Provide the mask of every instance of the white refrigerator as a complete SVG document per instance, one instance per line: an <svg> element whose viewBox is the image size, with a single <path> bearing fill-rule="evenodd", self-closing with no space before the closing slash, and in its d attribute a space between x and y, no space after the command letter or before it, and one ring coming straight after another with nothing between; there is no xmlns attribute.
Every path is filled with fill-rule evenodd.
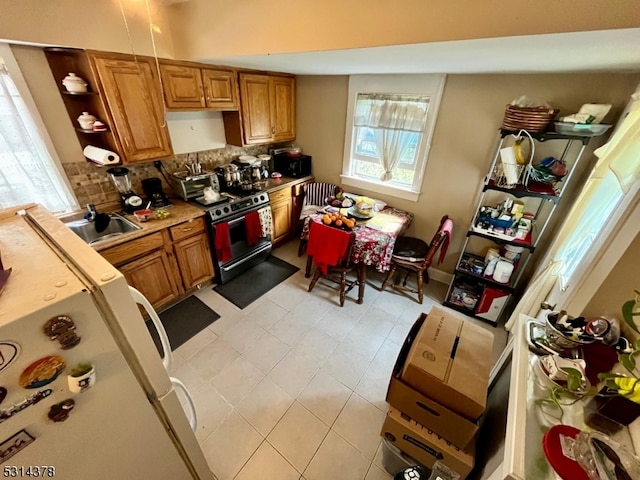
<svg viewBox="0 0 640 480"><path fill-rule="evenodd" d="M45 476L63 479L214 479L171 381L125 280L119 272L46 210L34 206L16 215L0 214L0 259L4 269L12 269L0 298L0 470L4 476ZM91 363L95 370L95 383L88 389L86 380L78 389L77 380L68 378L72 368L80 363Z"/></svg>

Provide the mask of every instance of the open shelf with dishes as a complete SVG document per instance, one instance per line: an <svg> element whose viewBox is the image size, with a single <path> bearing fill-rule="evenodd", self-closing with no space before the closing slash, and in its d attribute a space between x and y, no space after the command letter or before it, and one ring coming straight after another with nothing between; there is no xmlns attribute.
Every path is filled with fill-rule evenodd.
<svg viewBox="0 0 640 480"><path fill-rule="evenodd" d="M581 158L590 137L547 132L543 133L515 132L501 130L493 158L479 195L474 215L467 230L465 240L451 280L444 304L453 309L496 325L508 317L525 283L524 272L528 272L533 254L547 230L548 225ZM529 154L517 153L515 146L526 140L529 144ZM508 158L518 161L509 172ZM545 142L554 143L552 147L545 148ZM547 153L556 153L557 157Z"/></svg>
<svg viewBox="0 0 640 480"><path fill-rule="evenodd" d="M111 121L103 99L99 92L98 82L92 69L87 54L83 50L53 47L45 49L45 54L69 117L77 136L82 149L89 145L117 152L119 151L119 146L112 130L107 123ZM86 111L105 124L105 130L84 129L78 125L78 120ZM62 82L73 72L78 80L86 83L86 91L68 91Z"/></svg>

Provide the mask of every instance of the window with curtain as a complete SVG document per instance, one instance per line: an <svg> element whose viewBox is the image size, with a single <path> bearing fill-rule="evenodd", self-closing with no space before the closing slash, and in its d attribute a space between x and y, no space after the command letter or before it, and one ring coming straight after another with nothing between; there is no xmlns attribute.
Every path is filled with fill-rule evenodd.
<svg viewBox="0 0 640 480"><path fill-rule="evenodd" d="M368 189L409 199L417 200L422 182L439 100L444 82L444 77L435 75L400 75L396 76L355 76L350 78L350 94L342 180L344 184Z"/></svg>
<svg viewBox="0 0 640 480"><path fill-rule="evenodd" d="M590 252L600 245L603 234L616 218L617 212L623 209L624 205L634 198L639 188L640 172L640 105L628 114L608 143L594 152L599 158L598 163L583 189L571 215L572 220L565 229L568 233L558 252L557 259L561 261L562 266L559 273L560 286L563 290L568 288L573 278L582 272L581 265L590 258Z"/></svg>
<svg viewBox="0 0 640 480"><path fill-rule="evenodd" d="M41 138L36 124L26 104L10 74L4 60L0 56L0 209L31 202L39 203L52 212L72 211L76 206L76 202Z"/></svg>

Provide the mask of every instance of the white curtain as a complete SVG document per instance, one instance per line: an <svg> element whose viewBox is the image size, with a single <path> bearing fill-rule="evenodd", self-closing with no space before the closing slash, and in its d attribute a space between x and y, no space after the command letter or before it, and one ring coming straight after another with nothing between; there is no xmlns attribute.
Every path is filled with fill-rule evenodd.
<svg viewBox="0 0 640 480"><path fill-rule="evenodd" d="M4 63L0 60L0 209L30 202L40 203L53 212L62 212L71 210L75 204L75 200L67 188L40 138L36 127Z"/></svg>
<svg viewBox="0 0 640 480"><path fill-rule="evenodd" d="M552 262L539 273L527 289L505 327L510 331L520 312L534 317L541 302L545 300L558 280L561 288L567 288L570 281L574 281L584 266L585 259L594 254L594 245L611 223L611 219L624 201L626 196L632 196L637 189L640 178L640 104L636 104L619 126L607 143L594 152L599 159L559 232L558 236L551 248ZM640 99L640 95L634 94L633 99Z"/></svg>
<svg viewBox="0 0 640 480"><path fill-rule="evenodd" d="M356 127L368 127L374 132L376 147L383 170L381 181L386 182L393 178L393 171L399 164L402 154L411 141L414 133L422 134L425 128L429 103L428 97L418 96L383 94L358 94L354 123Z"/></svg>

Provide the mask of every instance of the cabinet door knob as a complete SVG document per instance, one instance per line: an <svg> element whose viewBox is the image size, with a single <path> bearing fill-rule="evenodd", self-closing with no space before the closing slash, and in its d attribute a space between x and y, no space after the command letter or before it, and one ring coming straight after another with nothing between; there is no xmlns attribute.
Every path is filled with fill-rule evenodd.
<svg viewBox="0 0 640 480"><path fill-rule="evenodd" d="M272 134L275 134L275 127L272 127Z"/></svg>

